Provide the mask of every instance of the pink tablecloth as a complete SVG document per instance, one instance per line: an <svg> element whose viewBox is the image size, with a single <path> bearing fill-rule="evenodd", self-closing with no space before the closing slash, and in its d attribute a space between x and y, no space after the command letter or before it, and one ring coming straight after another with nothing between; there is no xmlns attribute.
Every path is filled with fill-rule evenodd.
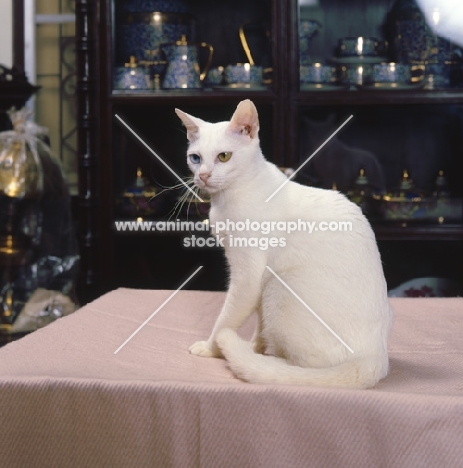
<svg viewBox="0 0 463 468"><path fill-rule="evenodd" d="M392 299L396 322L390 343L391 373L376 388L363 391L268 385L263 387L235 380L223 360L190 356L186 348L196 340L207 337L224 298L222 293L181 291L118 353L113 353L170 295L171 291L147 291L120 289L102 297L71 315L0 350L0 467L93 467L97 468L190 467L329 467L461 467L463 463L463 299ZM249 325L243 334L250 335Z"/></svg>

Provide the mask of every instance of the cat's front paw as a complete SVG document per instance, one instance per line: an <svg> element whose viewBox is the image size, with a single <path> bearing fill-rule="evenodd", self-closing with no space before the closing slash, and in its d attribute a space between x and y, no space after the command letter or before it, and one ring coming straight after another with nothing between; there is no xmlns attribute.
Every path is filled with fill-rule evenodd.
<svg viewBox="0 0 463 468"><path fill-rule="evenodd" d="M217 347L210 344L209 341L197 341L189 348L189 352L194 355L197 355L203 357L220 357L221 355L220 351Z"/></svg>

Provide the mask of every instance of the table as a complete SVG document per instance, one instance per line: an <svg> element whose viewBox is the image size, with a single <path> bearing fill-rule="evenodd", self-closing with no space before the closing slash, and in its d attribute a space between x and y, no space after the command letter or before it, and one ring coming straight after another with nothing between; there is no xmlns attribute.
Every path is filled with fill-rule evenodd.
<svg viewBox="0 0 463 468"><path fill-rule="evenodd" d="M151 467L285 467L461 467L463 462L463 298L391 298L396 316L390 343L391 374L371 390L352 390L270 385L252 385L235 379L223 359L208 359L190 355L187 350L194 341L206 338L225 297L222 292L180 291L115 355L116 350L171 295L172 291L117 289L85 306L73 314L0 349L0 423L3 431L0 439L1 467ZM242 336L251 337L252 323L243 328Z"/></svg>

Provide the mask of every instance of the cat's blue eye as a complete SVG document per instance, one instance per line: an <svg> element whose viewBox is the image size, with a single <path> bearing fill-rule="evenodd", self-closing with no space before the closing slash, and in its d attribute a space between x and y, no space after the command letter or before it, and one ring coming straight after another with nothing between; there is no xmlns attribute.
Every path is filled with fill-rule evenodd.
<svg viewBox="0 0 463 468"><path fill-rule="evenodd" d="M190 161L194 164L199 164L201 161L201 157L197 154L190 154L189 157Z"/></svg>

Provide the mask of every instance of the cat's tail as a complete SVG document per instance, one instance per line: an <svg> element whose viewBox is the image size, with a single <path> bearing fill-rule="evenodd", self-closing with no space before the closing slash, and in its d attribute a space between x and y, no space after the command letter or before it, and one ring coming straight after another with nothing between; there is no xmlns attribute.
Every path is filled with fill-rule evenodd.
<svg viewBox="0 0 463 468"><path fill-rule="evenodd" d="M284 359L272 356L257 354L252 350L250 343L243 340L232 329L223 329L217 335L216 342L234 374L239 378L250 383L308 385L327 387L362 388L368 388L373 386L387 374L387 358L383 364L378 367L378 358L358 357L342 364L327 368L307 368L291 365Z"/></svg>

